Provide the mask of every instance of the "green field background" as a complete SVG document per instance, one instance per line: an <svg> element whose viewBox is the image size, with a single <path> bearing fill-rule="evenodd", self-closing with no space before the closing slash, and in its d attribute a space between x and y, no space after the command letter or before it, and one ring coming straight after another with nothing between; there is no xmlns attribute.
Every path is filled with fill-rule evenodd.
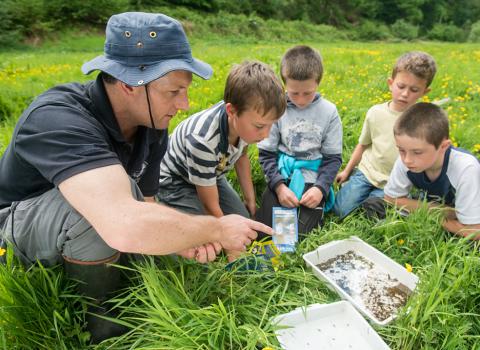
<svg viewBox="0 0 480 350"><path fill-rule="evenodd" d="M396 321L387 327L376 329L392 349L480 349L480 257L478 246L445 233L439 225L440 213L421 210L403 220L391 212L385 222L372 223L356 213L341 223L328 216L325 229L314 232L300 244L295 254L282 256L282 267L276 272L258 272L225 271L223 259L204 267L188 261L161 258L141 263L132 272L133 287L117 297L116 302L124 313L124 321L134 327L130 334L97 347L115 349L261 349L265 347L279 348L270 318L298 307L314 303L332 302L340 299L307 270L302 259L303 254L326 242L357 235L403 265L409 263L420 278L419 287ZM472 44L453 44L424 42L408 43L365 43L343 42L311 43L323 55L325 71L319 90L322 95L337 105L344 127L344 165L356 144L366 112L372 105L388 100L390 95L386 83L396 58L408 50L423 50L434 56L438 66L438 71L425 102L450 98L443 106L450 117L452 143L480 155L480 46ZM0 345L7 349L66 349L87 347L88 336L81 327L84 315L77 296L58 268L49 269L35 268L28 271L12 262L0 270ZM16 121L24 108L41 92L56 84L94 79L80 72L82 63L100 54L103 48L103 37L67 38L61 42L48 43L39 48L19 51L0 51L0 155L7 146ZM222 98L225 79L232 65L247 59L267 62L277 73L281 56L292 44L251 43L216 40L204 42L197 39L192 42L194 56L211 64L214 70L213 78L207 82L195 77L189 93L191 109L175 117L170 126L171 130L184 118L217 102ZM257 194L263 189L264 180L256 158L256 148L250 149Z"/></svg>

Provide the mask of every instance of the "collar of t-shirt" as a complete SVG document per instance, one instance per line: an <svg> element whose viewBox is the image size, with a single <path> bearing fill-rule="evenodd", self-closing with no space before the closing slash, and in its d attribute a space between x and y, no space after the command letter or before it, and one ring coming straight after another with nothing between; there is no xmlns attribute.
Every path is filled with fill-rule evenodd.
<svg viewBox="0 0 480 350"><path fill-rule="evenodd" d="M425 171L420 173L415 173L408 170L407 172L407 176L415 187L427 193L428 201L440 201L444 200L447 205L451 205L454 203L455 195L449 180L446 174L447 174L448 167L452 145L445 151L444 159L441 171L439 175L435 180L431 181L426 174Z"/></svg>
<svg viewBox="0 0 480 350"><path fill-rule="evenodd" d="M122 143L126 142L118 123L113 112L113 110L107 94L105 88L101 74L99 74L96 79L94 83L89 86L88 93L92 102L92 106L94 110L94 114L96 118L107 130L110 135L114 138L116 142Z"/></svg>
<svg viewBox="0 0 480 350"><path fill-rule="evenodd" d="M312 105L317 103L320 100L321 96L318 92L315 95L314 99L312 101L308 107L307 105L307 108ZM298 108L289 98L287 93L286 95L287 101L287 106L291 108Z"/></svg>
<svg viewBox="0 0 480 350"><path fill-rule="evenodd" d="M220 130L220 138L219 149L221 153L226 154L228 150L229 145L228 138L229 129L228 120L228 116L226 112L226 107L224 103L221 107L220 112L220 124L219 122Z"/></svg>

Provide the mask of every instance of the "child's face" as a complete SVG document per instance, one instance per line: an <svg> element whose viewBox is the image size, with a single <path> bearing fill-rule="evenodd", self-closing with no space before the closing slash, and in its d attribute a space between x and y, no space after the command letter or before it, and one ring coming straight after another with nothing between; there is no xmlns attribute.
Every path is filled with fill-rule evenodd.
<svg viewBox="0 0 480 350"><path fill-rule="evenodd" d="M391 108L395 111L402 112L415 103L417 100L430 91L427 87L427 83L425 79L419 78L413 74L408 72L398 72L394 79L389 78L387 82L392 95L392 99Z"/></svg>
<svg viewBox="0 0 480 350"><path fill-rule="evenodd" d="M318 84L315 79L301 80L303 81L290 79L286 78L285 86L289 100L294 103L296 107L302 109L306 107L314 100Z"/></svg>
<svg viewBox="0 0 480 350"><path fill-rule="evenodd" d="M450 145L450 140L446 139L442 142L438 148L421 138L411 137L405 134L401 135L396 135L395 138L396 144L402 161L409 170L415 173L419 173L430 170L432 171L440 169L443 164L444 156L445 152Z"/></svg>
<svg viewBox="0 0 480 350"><path fill-rule="evenodd" d="M233 134L234 136L239 137L247 143L252 144L257 143L268 137L272 126L277 120L274 109L270 111L266 114L262 115L257 111L252 108L248 108L239 115L231 104L227 103L226 107L230 122L231 130L229 131L229 135Z"/></svg>

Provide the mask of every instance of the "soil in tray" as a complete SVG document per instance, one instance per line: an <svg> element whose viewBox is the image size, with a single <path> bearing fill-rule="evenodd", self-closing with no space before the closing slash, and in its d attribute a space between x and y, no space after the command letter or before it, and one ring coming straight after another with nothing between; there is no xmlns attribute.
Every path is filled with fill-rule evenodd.
<svg viewBox="0 0 480 350"><path fill-rule="evenodd" d="M383 321L391 316L401 307L405 305L408 297L411 293L410 289L396 279L391 277L384 269L362 256L357 254L353 251L349 251L345 253L334 257L316 266L338 285L338 286L348 294L360 305L371 312L379 321Z"/></svg>

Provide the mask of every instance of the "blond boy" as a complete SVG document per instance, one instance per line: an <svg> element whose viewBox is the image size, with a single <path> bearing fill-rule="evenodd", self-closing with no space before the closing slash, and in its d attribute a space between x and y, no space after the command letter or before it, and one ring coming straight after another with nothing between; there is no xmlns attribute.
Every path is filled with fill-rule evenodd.
<svg viewBox="0 0 480 350"><path fill-rule="evenodd" d="M342 219L358 207L369 198L384 198L383 190L398 154L393 137L393 126L399 115L424 95L430 91L429 87L436 73L436 65L434 59L426 53L413 51L402 55L397 61L387 82L392 97L391 101L371 107L367 113L359 140L345 169L338 174L336 178L337 184L344 184L337 194L334 208L334 212Z"/></svg>

